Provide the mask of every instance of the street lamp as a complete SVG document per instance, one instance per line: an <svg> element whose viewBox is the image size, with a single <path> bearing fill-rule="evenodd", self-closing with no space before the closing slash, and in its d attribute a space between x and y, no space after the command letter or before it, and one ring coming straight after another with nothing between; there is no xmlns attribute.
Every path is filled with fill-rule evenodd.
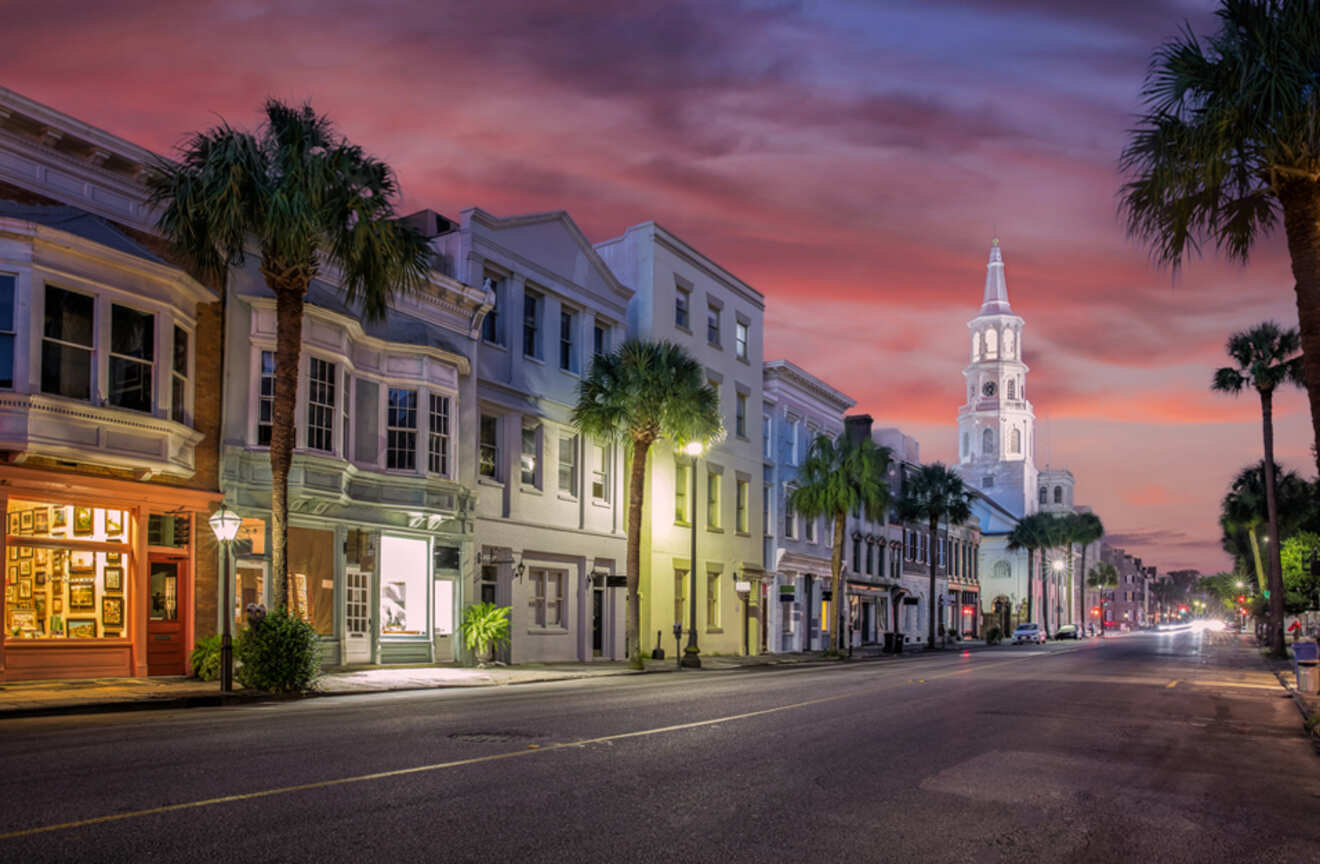
<svg viewBox="0 0 1320 864"><path fill-rule="evenodd" d="M229 561L229 546L236 536L241 524L241 518L222 503L220 507L208 520L217 541L221 543L223 551L222 563L223 583L222 592L223 624L221 650L221 692L226 693L232 692L233 663L231 629L231 621L233 610L230 586Z"/></svg>
<svg viewBox="0 0 1320 864"><path fill-rule="evenodd" d="M701 441L688 441L681 450L689 457L692 474L690 504L692 509L691 524L691 555L689 571L690 577L689 627L688 640L681 659L681 666L692 668L701 668L696 624L697 618L697 518L699 511L697 495L697 479L699 458L705 448Z"/></svg>

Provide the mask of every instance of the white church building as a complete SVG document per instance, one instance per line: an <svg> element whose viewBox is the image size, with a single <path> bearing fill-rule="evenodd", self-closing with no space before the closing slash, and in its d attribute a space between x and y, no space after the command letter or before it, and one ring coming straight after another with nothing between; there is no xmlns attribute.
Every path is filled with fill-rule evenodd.
<svg viewBox="0 0 1320 864"><path fill-rule="evenodd" d="M1035 415L1027 394L1028 367L1023 360L1023 318L1014 313L1009 303L1002 252L996 238L990 251L982 307L968 325L970 332L970 362L963 371L967 399L958 412L959 457L956 471L977 495L973 513L980 519L982 541L980 545L981 607L986 629L996 625L1006 632L1030 616L1053 632L1060 623L1077 623L1076 601L1068 602L1066 562L1061 570L1054 565L1066 556L1066 550L1052 550L1046 555L1037 555L1037 568L1044 557L1046 580L1028 578L1028 552L1007 550L1008 537L1019 518L1041 511L1060 512L1073 508L1072 474L1063 469L1038 469L1035 458ZM1056 507L1054 488L1066 477L1066 508Z"/></svg>

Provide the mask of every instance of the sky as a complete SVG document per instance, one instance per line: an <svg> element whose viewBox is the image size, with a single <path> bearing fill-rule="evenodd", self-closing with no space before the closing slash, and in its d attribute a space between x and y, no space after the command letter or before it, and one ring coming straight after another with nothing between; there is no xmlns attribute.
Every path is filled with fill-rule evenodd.
<svg viewBox="0 0 1320 864"><path fill-rule="evenodd" d="M565 208L594 243L654 218L766 295L766 359L789 358L848 394L882 426L897 425L920 440L922 461L956 460L956 419L969 347L966 324L979 310L991 238L1000 237L1013 309L1026 320L1023 345L1037 420L1037 462L1073 471L1077 500L1100 515L1115 543L1163 570L1191 567L1210 572L1231 566L1218 545L1217 506L1233 473L1262 457L1259 400L1212 394L1207 387L1229 333L1271 318L1296 327L1296 308L1282 236L1262 241L1246 268L1206 254L1174 274L1151 265L1146 248L1127 237L1117 208L1118 156L1141 105L1141 85L1151 51L1185 24L1204 34L1213 27L1212 3L1187 0L1011 0L662 2L486 0L347 2L332 0L192 0L188 3L46 0L7 15L0 84L160 153L169 151L186 133L218 122L251 127L264 97L308 102L334 119L344 134L396 168L407 212L426 206L452 216L474 204L500 216ZM1307 402L1299 389L1276 399L1277 460L1312 476Z"/></svg>

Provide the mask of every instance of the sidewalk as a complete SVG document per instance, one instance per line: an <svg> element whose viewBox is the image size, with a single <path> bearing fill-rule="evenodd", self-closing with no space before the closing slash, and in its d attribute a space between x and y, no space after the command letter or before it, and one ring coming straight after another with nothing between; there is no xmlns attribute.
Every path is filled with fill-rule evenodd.
<svg viewBox="0 0 1320 864"><path fill-rule="evenodd" d="M262 693L245 691L237 685L234 694L221 694L218 682L204 682L182 677L156 677L37 681L0 684L0 720L19 717L216 706L278 698ZM645 672L634 671L623 661L602 661L586 663L537 663L481 668L441 665L352 667L332 670L318 678L308 696L337 696L376 692L497 686L679 671L672 655L664 660L644 659ZM897 661L924 653L922 648L909 645L904 655L885 655L868 648L857 650L849 661L825 657L820 652L745 656L703 655L701 670L681 670L686 674L800 666L829 666L847 662ZM986 647L983 641L950 643L949 652Z"/></svg>

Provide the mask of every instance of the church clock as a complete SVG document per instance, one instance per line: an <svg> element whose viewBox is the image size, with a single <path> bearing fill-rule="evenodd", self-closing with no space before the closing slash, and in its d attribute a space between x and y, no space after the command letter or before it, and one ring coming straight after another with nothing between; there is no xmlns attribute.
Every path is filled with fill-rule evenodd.
<svg viewBox="0 0 1320 864"><path fill-rule="evenodd" d="M988 381L983 386L982 391L985 397L991 397L995 396L996 390L996 383L992 381Z"/></svg>

